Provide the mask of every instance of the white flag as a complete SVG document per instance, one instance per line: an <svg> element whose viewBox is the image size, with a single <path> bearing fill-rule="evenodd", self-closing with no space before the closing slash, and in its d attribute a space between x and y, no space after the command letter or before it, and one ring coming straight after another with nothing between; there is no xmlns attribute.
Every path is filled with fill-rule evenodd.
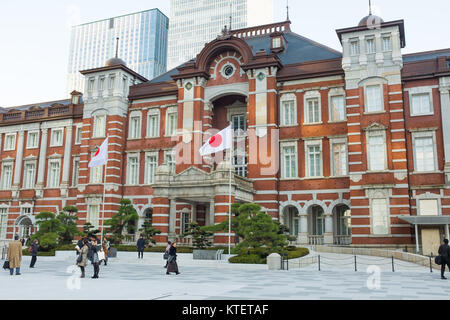
<svg viewBox="0 0 450 320"><path fill-rule="evenodd" d="M95 167L99 166L106 165L108 158L108 137L107 137L100 147L97 150L93 157L89 163L88 167Z"/></svg>
<svg viewBox="0 0 450 320"><path fill-rule="evenodd" d="M201 156L207 155L221 151L226 149L230 149L232 146L232 131L231 124L230 126L226 128L210 138L207 143L202 146L199 151Z"/></svg>

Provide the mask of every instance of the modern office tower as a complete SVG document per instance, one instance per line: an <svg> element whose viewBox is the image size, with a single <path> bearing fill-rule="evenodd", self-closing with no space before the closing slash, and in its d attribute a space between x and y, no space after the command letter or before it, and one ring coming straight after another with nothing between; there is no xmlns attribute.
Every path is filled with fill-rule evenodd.
<svg viewBox="0 0 450 320"><path fill-rule="evenodd" d="M168 69L172 69L193 58L203 47L208 42L216 38L226 25L228 29L230 25L230 14L232 18L231 25L231 29L237 29L259 25L268 24L273 22L273 0L171 0L170 17L169 42Z"/></svg>
<svg viewBox="0 0 450 320"><path fill-rule="evenodd" d="M71 37L67 81L67 93L74 91L84 92L84 78L78 71L92 69L104 66L106 61L116 55L116 38L119 38L118 57L125 61L128 67L146 78L151 79L166 71L167 63L167 53L169 20L159 9L153 9L74 26L71 33Z"/></svg>

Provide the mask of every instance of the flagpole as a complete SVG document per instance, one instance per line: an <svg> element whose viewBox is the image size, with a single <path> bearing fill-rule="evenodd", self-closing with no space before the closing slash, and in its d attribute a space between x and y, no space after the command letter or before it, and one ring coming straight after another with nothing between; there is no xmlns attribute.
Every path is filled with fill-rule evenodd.
<svg viewBox="0 0 450 320"><path fill-rule="evenodd" d="M231 141L230 156L229 175L229 225L228 244L228 255L230 255L231 251L231 190L232 174L232 170L233 164L232 166L233 149L234 145L233 136L233 128L231 128Z"/></svg>

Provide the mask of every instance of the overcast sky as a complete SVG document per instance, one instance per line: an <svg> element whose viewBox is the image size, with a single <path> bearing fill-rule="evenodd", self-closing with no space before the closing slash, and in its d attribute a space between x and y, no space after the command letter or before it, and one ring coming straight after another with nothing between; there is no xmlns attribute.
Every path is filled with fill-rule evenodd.
<svg viewBox="0 0 450 320"><path fill-rule="evenodd" d="M0 0L0 59L1 63L0 80L0 106L7 107L61 99L65 99L66 79L70 32L70 26L78 24L149 9L157 7L169 17L170 11L169 0L38 0ZM375 14L379 15L386 21L405 19L406 45L404 53L450 48L450 44L448 15L450 11L450 0L372 0ZM360 19L368 13L368 0L317 0L313 1L299 0L290 0L290 18L293 31L328 46L341 51L340 44L334 30L341 28L356 26ZM275 4L274 21L283 21L286 17L286 0L274 0Z"/></svg>

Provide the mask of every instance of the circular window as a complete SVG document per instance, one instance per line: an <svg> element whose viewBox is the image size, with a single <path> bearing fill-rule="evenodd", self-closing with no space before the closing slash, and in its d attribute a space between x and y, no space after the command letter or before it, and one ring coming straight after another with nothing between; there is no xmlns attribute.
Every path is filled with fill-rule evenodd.
<svg viewBox="0 0 450 320"><path fill-rule="evenodd" d="M231 78L235 72L235 70L236 70L234 65L230 63L228 63L224 65L221 71L222 75L227 79Z"/></svg>

